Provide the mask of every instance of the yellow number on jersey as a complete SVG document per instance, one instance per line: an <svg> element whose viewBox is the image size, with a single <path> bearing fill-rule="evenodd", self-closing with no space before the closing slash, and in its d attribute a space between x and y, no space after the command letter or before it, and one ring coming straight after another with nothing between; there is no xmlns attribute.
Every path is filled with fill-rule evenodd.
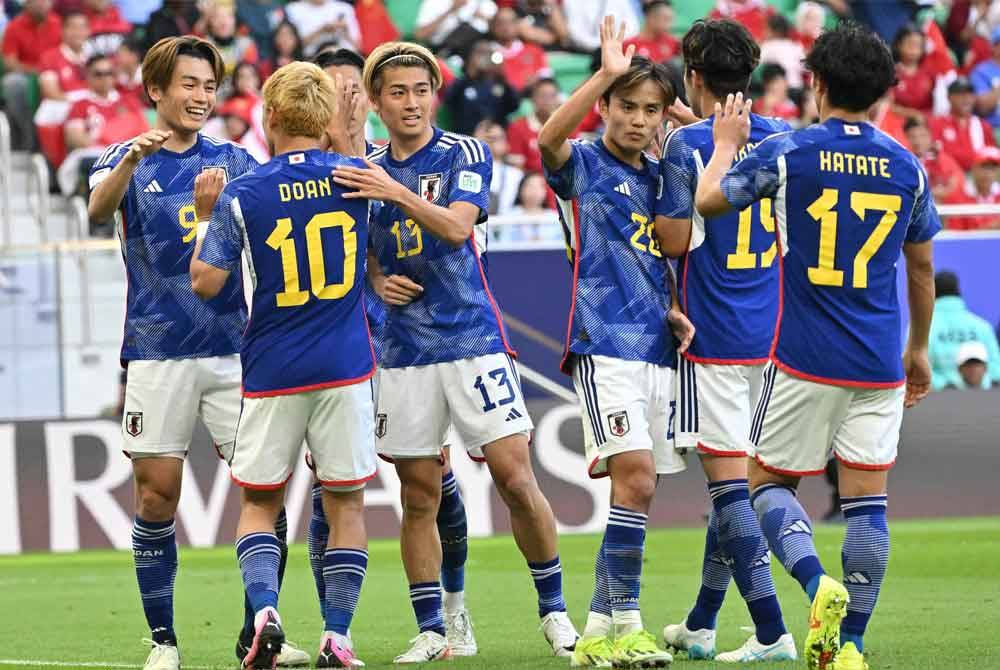
<svg viewBox="0 0 1000 670"><path fill-rule="evenodd" d="M901 196L852 191L850 198L851 209L862 222L869 210L882 211L883 216L855 257L853 265L852 287L857 288L868 288L868 263L880 248L898 219L898 213L902 205ZM810 216L821 223L817 266L807 268L809 280L814 284L840 287L844 285L843 271L834 268L837 235L838 215L835 209L839 199L839 191L835 189L824 189L823 193L806 209Z"/></svg>
<svg viewBox="0 0 1000 670"><path fill-rule="evenodd" d="M307 260L309 264L311 291L318 299L336 299L344 297L353 287L356 271L357 234L354 230L355 220L343 211L322 213L313 216L305 227ZM266 241L267 246L280 252L284 282L284 290L276 295L277 307L288 307L304 305L309 299L310 291L302 290L299 278L295 240L289 237L292 231L292 222L290 218L277 219L275 228ZM340 227L343 234L343 278L341 282L327 285L326 280L326 269L322 238L322 229Z"/></svg>
<svg viewBox="0 0 1000 670"><path fill-rule="evenodd" d="M413 219L407 219L402 222L398 221L394 222L391 231L395 236L397 243L397 251L396 255L397 259L419 255L422 251L422 239L421 228L417 225ZM401 223L405 226L408 236L415 239L415 245L411 248L407 249L404 244L403 235L403 230L401 227Z"/></svg>
<svg viewBox="0 0 1000 670"><path fill-rule="evenodd" d="M631 243L633 247L641 251L647 251L654 256L660 258L662 255L658 242L655 236L655 231L654 224L649 222L649 218L634 212L631 215L631 221L639 226L631 238Z"/></svg>
<svg viewBox="0 0 1000 670"><path fill-rule="evenodd" d="M198 223L196 210L193 204L182 207L178 212L179 224L181 228L187 231L182 238L182 243L189 243L196 238Z"/></svg>
<svg viewBox="0 0 1000 670"><path fill-rule="evenodd" d="M744 269L755 269L758 265L758 254L750 251L750 246L752 227L752 206L739 211L739 222L736 252L727 255L727 269L735 270ZM767 232L774 233L775 223L773 216L771 198L761 199L759 206L759 215L760 223ZM776 242L772 242L768 250L760 254L760 268L770 267L776 255Z"/></svg>

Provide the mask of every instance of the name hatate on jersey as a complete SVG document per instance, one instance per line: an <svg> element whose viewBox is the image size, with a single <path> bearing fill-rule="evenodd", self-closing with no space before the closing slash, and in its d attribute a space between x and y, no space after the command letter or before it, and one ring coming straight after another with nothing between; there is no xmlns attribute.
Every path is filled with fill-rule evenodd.
<svg viewBox="0 0 1000 670"><path fill-rule="evenodd" d="M144 158L138 163L118 211L118 232L127 273L128 288L124 335L121 360L162 360L230 355L238 352L247 314L240 272L237 268L217 297L207 302L201 301L191 290L189 270L198 224L193 198L195 177L207 168L222 168L230 181L256 168L258 164L244 148L199 135L193 146L182 153L162 149ZM90 170L91 188L103 180L130 150L131 142L110 146Z"/></svg>
<svg viewBox="0 0 1000 670"><path fill-rule="evenodd" d="M333 182L332 171L339 166L365 167L362 160L316 150L280 154L251 174L229 183L222 193L213 212L199 259L227 271L237 268L245 249L253 285L252 317L246 331L241 353L244 396L255 397L297 393L360 382L374 374L375 361L365 315L365 266L368 241L369 201L343 198L344 189Z"/></svg>
<svg viewBox="0 0 1000 670"><path fill-rule="evenodd" d="M854 124L832 118L820 124L765 140L729 170L722 180L722 190L729 203L738 211L763 198L773 198L782 274L780 315L771 356L775 363L790 373L822 383L876 388L900 386L905 380L901 362L900 315L896 287L896 265L904 242L920 243L930 240L942 227L928 187L926 174L915 156L883 132L866 123Z"/></svg>
<svg viewBox="0 0 1000 670"><path fill-rule="evenodd" d="M382 363L385 368L414 366L464 359L512 350L508 342L500 313L487 282L474 235L459 247L454 247L427 232L396 205L384 202L373 217L371 229L372 247L385 274L403 274L425 289L419 298L404 306L387 305ZM493 158L483 143L468 137L435 129L429 143L403 161L392 159L390 144L382 146L369 156L369 160L382 166L393 178L424 199L444 207L456 202L468 202L480 208L480 224L487 216Z"/></svg>
<svg viewBox="0 0 1000 670"><path fill-rule="evenodd" d="M676 355L672 335L666 318L670 303L666 265L655 238L652 208L658 176L658 162L644 155L644 168L637 169L620 161L599 140L595 143L572 141L570 159L556 171L546 169L548 183L554 190L573 268L573 293L562 369L569 374L572 366L571 354L593 354L676 367Z"/></svg>
<svg viewBox="0 0 1000 670"><path fill-rule="evenodd" d="M772 342L778 309L778 287L779 281L773 205L770 199L764 199L739 212L730 212L706 221L694 208L694 197L699 177L714 151L712 131L714 117L677 129L665 141L660 164L661 187L653 213L670 218L692 219L689 249L678 261L679 296L683 310L697 328L697 335L684 355L691 360L712 364L760 364L767 360ZM767 136L792 129L784 121L752 114L749 143L740 151L743 156Z"/></svg>

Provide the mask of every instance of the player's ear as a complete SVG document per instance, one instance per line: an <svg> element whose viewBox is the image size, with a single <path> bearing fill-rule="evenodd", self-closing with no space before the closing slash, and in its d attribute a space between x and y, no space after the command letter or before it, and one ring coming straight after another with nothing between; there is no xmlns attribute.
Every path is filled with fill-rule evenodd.
<svg viewBox="0 0 1000 670"><path fill-rule="evenodd" d="M598 103L599 114L606 123L609 112L610 102L610 96L607 100L603 95L599 100Z"/></svg>
<svg viewBox="0 0 1000 670"><path fill-rule="evenodd" d="M148 87L147 92L150 99L153 102L154 106L163 98L162 90L156 85L151 85L153 86Z"/></svg>

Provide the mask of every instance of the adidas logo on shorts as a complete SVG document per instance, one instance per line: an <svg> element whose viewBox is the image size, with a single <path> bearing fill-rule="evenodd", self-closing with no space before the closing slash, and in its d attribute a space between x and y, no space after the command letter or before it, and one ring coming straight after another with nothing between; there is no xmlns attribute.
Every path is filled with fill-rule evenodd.
<svg viewBox="0 0 1000 670"><path fill-rule="evenodd" d="M505 420L507 422L522 418L523 416L516 408L512 408L509 412Z"/></svg>

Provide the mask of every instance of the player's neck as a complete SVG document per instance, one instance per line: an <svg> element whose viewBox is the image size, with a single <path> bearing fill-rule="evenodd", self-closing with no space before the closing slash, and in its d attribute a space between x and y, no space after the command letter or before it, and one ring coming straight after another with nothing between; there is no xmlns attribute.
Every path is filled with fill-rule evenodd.
<svg viewBox="0 0 1000 670"><path fill-rule="evenodd" d="M274 154L279 155L287 153L307 151L319 148L319 139L298 136L292 137L273 137L274 147Z"/></svg>
<svg viewBox="0 0 1000 670"><path fill-rule="evenodd" d="M155 128L158 130L171 131L170 137L164 142L163 146L166 150L177 153L182 153L194 146L198 136L198 131L187 131L172 127L165 123L161 117L157 117Z"/></svg>
<svg viewBox="0 0 1000 670"><path fill-rule="evenodd" d="M428 144L434 136L434 130L433 126L428 126L424 132L416 136L390 136L390 151L393 159L399 161L405 160L414 154Z"/></svg>
<svg viewBox="0 0 1000 670"><path fill-rule="evenodd" d="M824 109L820 117L820 122L823 123L830 119L837 119L843 122L855 124L869 122L869 117L867 111L855 112L840 108L835 107L828 109Z"/></svg>
<svg viewBox="0 0 1000 670"><path fill-rule="evenodd" d="M643 168L642 151L635 152L622 149L606 132L602 138L605 147L610 154L620 161L634 168L639 169Z"/></svg>

